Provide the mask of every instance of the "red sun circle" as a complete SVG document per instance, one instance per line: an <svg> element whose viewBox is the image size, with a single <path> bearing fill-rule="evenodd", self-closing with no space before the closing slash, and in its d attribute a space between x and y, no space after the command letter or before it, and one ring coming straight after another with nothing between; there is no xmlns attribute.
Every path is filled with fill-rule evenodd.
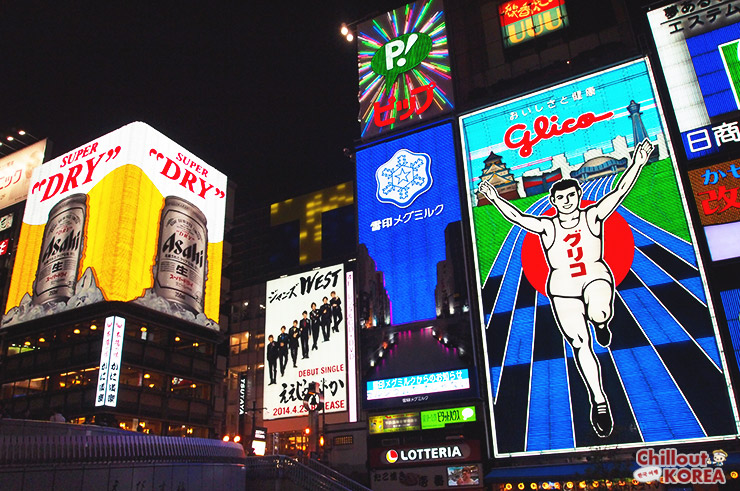
<svg viewBox="0 0 740 491"><path fill-rule="evenodd" d="M615 280L615 288L624 280L632 264L634 253L634 240L631 229L624 218L616 211L609 216L604 225L604 260L610 268ZM539 292L546 296L546 283L549 272L549 268L545 258L544 252L538 235L527 232L522 244L521 258L523 271L530 284ZM554 217L556 209L551 208L542 215ZM595 202L588 200L581 200L581 209Z"/></svg>

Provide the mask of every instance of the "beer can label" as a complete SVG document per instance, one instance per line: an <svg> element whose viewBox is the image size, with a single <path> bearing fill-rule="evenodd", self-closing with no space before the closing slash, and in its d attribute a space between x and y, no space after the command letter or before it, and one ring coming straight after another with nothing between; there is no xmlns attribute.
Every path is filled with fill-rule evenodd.
<svg viewBox="0 0 740 491"><path fill-rule="evenodd" d="M50 211L49 218L45 226L33 294L34 303L41 304L53 301L65 301L74 295L82 249L86 216L86 195L74 195L61 201Z"/></svg>
<svg viewBox="0 0 740 491"><path fill-rule="evenodd" d="M175 197L167 197L161 214L159 245L154 286L157 295L182 305L192 311L198 313L203 313L207 264L207 229L204 218L197 208L185 200Z"/></svg>

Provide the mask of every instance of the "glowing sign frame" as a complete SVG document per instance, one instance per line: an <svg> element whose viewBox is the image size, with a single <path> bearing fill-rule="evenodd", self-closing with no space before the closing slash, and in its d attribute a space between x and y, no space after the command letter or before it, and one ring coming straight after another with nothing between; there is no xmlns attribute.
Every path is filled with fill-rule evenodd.
<svg viewBox="0 0 740 491"><path fill-rule="evenodd" d="M638 60L570 81L462 116L460 126L475 252L475 256L488 380L495 455L501 457L637 446L672 441L698 441L733 437L739 433L737 409L702 264L696 244L676 166L647 59ZM604 157L598 149L605 154L625 154L645 134L660 147L617 212L629 221L630 235L634 236L635 250L626 281L617 284L611 346L603 349L594 341L592 347L601 363L604 390L609 396L616 430L601 438L589 424L589 398L568 345L554 322L549 297L537 292L523 273L525 233L502 218L500 213L476 192L484 164L493 167L513 205L538 216L550 207L547 175L555 168L564 176L582 176L584 199L599 200L610 188L621 169L618 157ZM531 120L541 115L566 117L562 107L581 86L593 87L596 98L583 107L598 115L614 108L614 118L538 144L535 153L523 160L516 150L503 144L504 131L517 120ZM546 187L523 199L525 177L541 179ZM713 406L718 413L708 417L707 399L715 397L723 402ZM687 349L680 359L670 357L667 349ZM681 274L675 272L672 255L681 256ZM696 304L697 310L676 302L685 297ZM653 413L654 407L664 407L662 419ZM638 100L643 106L629 109L631 99ZM693 374L687 379L679 373L689 367ZM650 381L635 375L651 372ZM665 297L669 290L678 297ZM649 221L659 219L659 226Z"/></svg>

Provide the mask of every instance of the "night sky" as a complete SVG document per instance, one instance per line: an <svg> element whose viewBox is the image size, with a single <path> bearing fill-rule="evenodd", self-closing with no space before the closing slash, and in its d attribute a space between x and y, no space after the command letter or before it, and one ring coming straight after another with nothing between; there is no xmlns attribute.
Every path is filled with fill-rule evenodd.
<svg viewBox="0 0 740 491"><path fill-rule="evenodd" d="M135 120L146 122L237 182L237 210L281 200L354 178L353 163L342 153L359 136L357 92L356 44L347 42L339 33L340 25L402 5L403 1L323 0L298 7L274 2L120 2L116 6L76 2L3 2L0 17L0 94L0 135L19 127L40 138L48 137L53 141L52 158Z"/></svg>

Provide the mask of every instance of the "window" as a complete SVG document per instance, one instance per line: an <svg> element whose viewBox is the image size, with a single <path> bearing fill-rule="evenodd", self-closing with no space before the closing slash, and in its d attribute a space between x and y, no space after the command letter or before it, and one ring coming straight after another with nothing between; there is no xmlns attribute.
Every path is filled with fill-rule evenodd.
<svg viewBox="0 0 740 491"><path fill-rule="evenodd" d="M231 336L230 340L231 350L231 354L235 355L248 350L249 346L250 332L243 332Z"/></svg>

